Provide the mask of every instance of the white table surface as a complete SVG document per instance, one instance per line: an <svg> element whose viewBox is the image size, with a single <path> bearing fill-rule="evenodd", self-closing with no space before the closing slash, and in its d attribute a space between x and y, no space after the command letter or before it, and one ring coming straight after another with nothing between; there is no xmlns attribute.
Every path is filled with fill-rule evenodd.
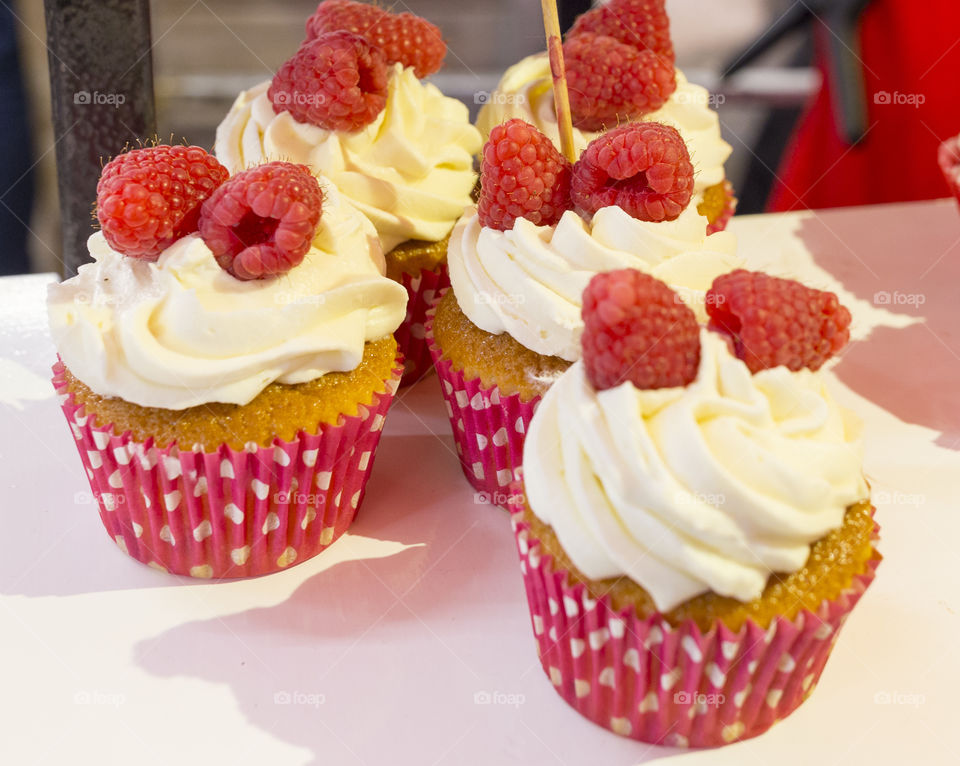
<svg viewBox="0 0 960 766"><path fill-rule="evenodd" d="M877 579L852 616L815 693L796 713L757 739L713 751L671 751L620 738L580 718L555 694L537 660L507 514L478 502L460 473L435 377L401 392L390 414L362 511L350 533L318 557L274 576L240 582L197 582L153 571L122 555L102 529L83 471L47 378L55 354L46 329L43 300L49 275L0 279L0 719L0 764L393 764L626 765L676 758L682 764L944 764L960 762L957 728L960 538L960 397L960 314L955 293L960 280L960 218L953 202L735 219L747 262L839 291L855 315L855 341L835 371L834 391L867 420L865 470L873 484L885 558ZM481 692L493 694L494 704L475 704Z"/></svg>

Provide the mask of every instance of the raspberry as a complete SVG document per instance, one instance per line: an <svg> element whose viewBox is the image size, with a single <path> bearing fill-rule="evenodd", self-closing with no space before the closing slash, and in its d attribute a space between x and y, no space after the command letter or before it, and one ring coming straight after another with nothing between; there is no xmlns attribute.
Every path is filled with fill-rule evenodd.
<svg viewBox="0 0 960 766"><path fill-rule="evenodd" d="M548 226L557 223L565 211L571 208L570 194L571 174L570 164L560 153L548 138L533 126L520 119L513 119L494 128L484 148L481 169L481 188L478 210L481 225L494 229L507 230L512 228L516 219L522 217L538 225Z"/></svg>
<svg viewBox="0 0 960 766"><path fill-rule="evenodd" d="M383 51L389 64L400 63L405 67L412 67L418 78L423 78L438 71L442 66L447 48L439 28L427 21L410 13L393 14L375 6L350 0L327 0L320 4L312 17L307 21L307 38L313 39L327 32L346 30L362 36L370 43Z"/></svg>
<svg viewBox="0 0 960 766"><path fill-rule="evenodd" d="M113 249L127 256L155 261L166 247L196 229L201 205L229 176L228 170L211 155L199 147L157 145L130 151L113 158L103 169L97 187L97 215L104 237Z"/></svg>
<svg viewBox="0 0 960 766"><path fill-rule="evenodd" d="M690 202L694 185L693 169L685 142L674 128L659 123L643 122L625 125L603 134L590 143L573 168L572 199L575 206L587 216L604 207L618 205L634 218L655 222L676 219Z"/></svg>
<svg viewBox="0 0 960 766"><path fill-rule="evenodd" d="M840 351L849 340L851 317L849 310L840 304L835 293L812 289L793 280L778 278L762 273L739 269L716 278L707 294L706 308L710 318L710 327L732 336L737 356L744 361L752 372L783 365L794 371L807 367L812 370L818 370L828 358Z"/></svg>
<svg viewBox="0 0 960 766"><path fill-rule="evenodd" d="M584 33L568 39L564 46L564 51L573 124L584 130L597 131L644 115L662 107L676 88L676 77L672 62L649 50L639 50L609 37Z"/></svg>
<svg viewBox="0 0 960 766"><path fill-rule="evenodd" d="M568 34L568 38L587 33L612 37L620 42L641 50L647 49L661 55L672 64L674 60L674 53L670 32L669 18L665 8L665 0L611 0L611 2L582 14L576 21Z"/></svg>
<svg viewBox="0 0 960 766"><path fill-rule="evenodd" d="M300 263L309 249L321 216L323 196L318 182L306 166L277 161L261 165L237 174L219 188L203 205L199 225L200 234L221 267L239 280L261 279L285 273Z"/></svg>
<svg viewBox="0 0 960 766"><path fill-rule="evenodd" d="M276 114L287 110L298 122L309 123L328 130L355 131L373 122L386 106L388 70L384 54L360 36L346 31L325 34L303 44L294 56L282 65L272 80L268 93Z"/></svg>
<svg viewBox="0 0 960 766"><path fill-rule="evenodd" d="M693 312L668 285L633 268L595 274L584 292L582 314L585 325L582 337L583 360L587 377L596 390L613 388L629 380L638 388L645 389L685 386L695 379L700 357L699 326Z"/></svg>

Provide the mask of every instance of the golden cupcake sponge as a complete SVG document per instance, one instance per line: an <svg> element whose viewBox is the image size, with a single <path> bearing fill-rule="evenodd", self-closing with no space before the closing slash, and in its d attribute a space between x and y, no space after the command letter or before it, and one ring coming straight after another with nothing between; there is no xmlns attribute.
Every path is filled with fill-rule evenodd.
<svg viewBox="0 0 960 766"><path fill-rule="evenodd" d="M395 281L400 282L403 273L413 276L418 276L422 270L435 271L441 264L445 263L449 241L449 236L437 242L430 242L418 240L408 240L402 243L386 254L387 271L386 276Z"/></svg>
<svg viewBox="0 0 960 766"><path fill-rule="evenodd" d="M804 567L793 573L771 575L761 596L746 603L710 592L696 596L664 614L666 620L674 627L691 618L702 631L708 631L718 620L724 623L736 633L748 619L765 629L779 616L792 621L803 608L815 612L824 600L835 601L844 590L851 588L855 576L865 573L869 560L882 558L873 548L875 525L869 500L848 507L842 526L832 531L815 543ZM552 556L554 571L567 570L570 584L584 583L592 599L608 596L617 612L631 606L641 620L658 612L650 595L643 587L626 576L596 581L588 578L573 565L560 544L553 530L525 507L522 520L530 525L530 537L539 541L541 557Z"/></svg>
<svg viewBox="0 0 960 766"><path fill-rule="evenodd" d="M462 311L452 290L448 290L437 306L433 327L435 341L443 353L443 358L450 360L456 370L462 371L467 378L479 378L486 389L498 386L502 395L519 394L525 402L543 395L556 379L569 367L571 363L558 357L541 355L526 348L507 333L496 335L483 331L471 322Z"/></svg>
<svg viewBox="0 0 960 766"><path fill-rule="evenodd" d="M252 442L267 447L277 438L292 441L300 430L316 434L321 424L336 424L341 416L356 416L359 405L371 405L374 394L385 392L385 382L391 377L396 358L396 343L392 335L378 341L367 343L361 363L351 372L332 372L308 382L294 385L271 383L248 404L209 403L180 410L142 407L119 398L104 397L95 393L66 369L65 376L68 390L101 427L112 423L117 436L129 430L137 441L144 442L152 436L156 446L162 448L175 441L181 449L189 450L198 444L203 451L212 451L224 443L237 450Z"/></svg>

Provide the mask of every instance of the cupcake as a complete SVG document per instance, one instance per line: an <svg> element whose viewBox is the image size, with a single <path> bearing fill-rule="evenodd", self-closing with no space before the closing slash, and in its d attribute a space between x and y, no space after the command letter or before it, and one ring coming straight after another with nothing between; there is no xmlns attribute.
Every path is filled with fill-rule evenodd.
<svg viewBox="0 0 960 766"><path fill-rule="evenodd" d="M675 129L654 123L629 123L596 139L572 168L542 133L517 118L494 130L484 150L480 207L469 209L454 229L448 254L452 289L444 294L428 321L428 337L446 400L462 467L471 485L498 505L506 506L506 491L521 464L524 434L537 403L556 378L580 357L581 295L594 274L630 266L669 282L705 321L705 294L715 277L739 267L734 234L723 232L707 235L707 220L690 204L693 173L683 142ZM596 163L613 151L617 168ZM639 165L629 166L631 151L643 150ZM610 185L607 170L622 177Z"/></svg>
<svg viewBox="0 0 960 766"><path fill-rule="evenodd" d="M844 620L872 580L879 560L869 490L861 469L861 423L832 399L817 367L848 340L850 315L831 294L744 270L718 278L710 292L711 325L705 329L664 283L640 272L625 270L595 276L584 297L583 359L570 367L548 391L530 426L525 446L523 480L512 500L512 517L541 665L560 695L581 714L618 734L665 746L713 746L753 737L790 713L812 692Z"/></svg>
<svg viewBox="0 0 960 766"><path fill-rule="evenodd" d="M356 207L374 223L386 258L388 275L409 291L408 313L396 336L407 361L407 380L415 380L432 366L424 342L425 312L440 288L447 287L446 252L450 231L470 202L477 178L473 158L483 144L478 131L471 125L467 106L420 79L440 69L446 50L438 28L408 13L394 15L372 5L345 0L325 0L307 23L307 40L270 80L240 94L216 132L215 155L233 172L274 158L302 163L328 179Z"/></svg>
<svg viewBox="0 0 960 766"><path fill-rule="evenodd" d="M661 0L615 0L593 9L581 16L568 34L564 50L574 122L574 143L579 154L602 130L632 120L645 120L670 125L679 131L688 147L695 170L693 206L708 219L711 233L725 228L737 205L732 186L725 178L724 165L733 149L722 139L718 115L711 107L714 99L705 88L689 82L681 70L675 68L668 19ZM508 69L480 112L476 125L486 139L494 127L515 117L533 124L559 146L559 132L549 60L546 53L529 56ZM615 95L605 102L596 96L604 80L616 84Z"/></svg>
<svg viewBox="0 0 960 766"><path fill-rule="evenodd" d="M406 292L387 277L374 228L330 183L320 184L307 168L277 161L226 178L226 170L200 148L160 146L122 154L105 166L98 190L99 231L88 239L93 262L81 267L77 276L49 289L49 322L59 357L53 380L108 534L124 552L157 569L190 576L223 578L266 574L309 559L336 540L352 522L362 499L384 420L402 371L393 333L404 317Z"/></svg>

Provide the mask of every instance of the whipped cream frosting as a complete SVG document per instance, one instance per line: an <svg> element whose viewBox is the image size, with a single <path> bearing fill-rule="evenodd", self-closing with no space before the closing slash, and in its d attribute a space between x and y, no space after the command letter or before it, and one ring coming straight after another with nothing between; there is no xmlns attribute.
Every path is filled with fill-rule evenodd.
<svg viewBox="0 0 960 766"><path fill-rule="evenodd" d="M687 387L640 391L631 383L597 393L586 378L582 362L570 367L544 396L531 425L524 448L524 478L530 510L553 529L573 564L591 579L627 576L649 591L659 611L666 611L707 590L744 601L760 596L770 574L798 571L806 562L811 544L842 524L847 507L869 496L862 470L861 423L836 403L826 390L823 375L805 370L795 373L781 366L751 375L745 364L731 354L724 337L704 329L698 377Z"/></svg>
<svg viewBox="0 0 960 766"><path fill-rule="evenodd" d="M702 321L706 321L705 294L715 278L743 265L736 253L736 236L725 231L706 236L707 221L691 204L675 221L654 223L634 219L616 205L600 209L588 223L573 211L567 211L556 226L539 226L521 217L508 232L482 227L474 207L468 210L455 228L447 252L452 287L462 311L478 328L493 334L509 333L515 340L536 353L576 361L580 355L582 293L595 273L632 267L653 275L675 288Z"/></svg>
<svg viewBox="0 0 960 766"><path fill-rule="evenodd" d="M435 242L446 237L468 204L477 178L472 162L483 144L479 132L470 124L468 108L456 99L446 97L433 84L418 81L412 69L396 63L390 75L386 107L370 125L353 132L331 131L295 120L289 112L276 113L267 95L269 80L240 94L216 132L215 155L232 173L269 160L285 160L305 164L326 177L375 224L385 253L410 238Z"/></svg>
<svg viewBox="0 0 960 766"><path fill-rule="evenodd" d="M732 147L722 139L718 115L710 106L710 93L704 88L689 82L681 71L676 70L677 88L662 108L639 119L660 122L676 128L686 142L695 171L694 205L699 202L705 189L722 182L725 177L723 165L732 153ZM508 69L478 116L477 125L486 140L493 127L513 118L521 118L534 125L559 146L559 129L557 123L549 61L545 53L527 57ZM579 155L599 133L584 131L574 128L575 147Z"/></svg>
<svg viewBox="0 0 960 766"><path fill-rule="evenodd" d="M324 209L312 247L298 266L274 279L241 281L221 269L199 234L191 234L174 243L153 263L124 256L110 248L100 231L92 235L87 243L94 262L80 267L77 277L49 287L48 311L52 335L60 356L72 373L99 395L120 398L142 406L180 409L211 402L246 404L273 381L297 385L333 371L351 371L361 362L365 342L386 337L398 327L405 315L406 293L403 287L384 276L384 258L373 225L324 183Z"/></svg>

